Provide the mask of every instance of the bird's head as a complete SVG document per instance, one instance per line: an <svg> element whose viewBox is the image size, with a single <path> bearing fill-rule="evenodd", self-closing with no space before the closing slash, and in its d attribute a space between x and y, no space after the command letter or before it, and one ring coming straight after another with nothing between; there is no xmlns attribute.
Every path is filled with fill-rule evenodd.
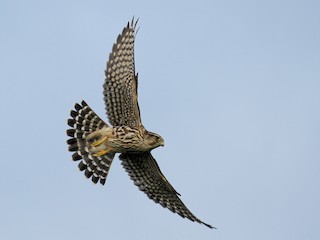
<svg viewBox="0 0 320 240"><path fill-rule="evenodd" d="M155 148L160 146L164 146L164 140L161 136L157 134L152 132L148 132L148 134L147 141L149 145L153 148Z"/></svg>

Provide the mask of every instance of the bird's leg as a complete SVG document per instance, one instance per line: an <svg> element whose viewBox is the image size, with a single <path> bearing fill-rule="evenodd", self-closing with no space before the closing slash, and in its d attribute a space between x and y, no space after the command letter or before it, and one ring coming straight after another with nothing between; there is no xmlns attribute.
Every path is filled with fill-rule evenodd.
<svg viewBox="0 0 320 240"><path fill-rule="evenodd" d="M100 145L106 140L107 140L108 137L106 136L103 137L98 139L91 144L92 147L96 147Z"/></svg>
<svg viewBox="0 0 320 240"><path fill-rule="evenodd" d="M113 152L113 149L109 146L104 145L106 144L100 144L100 145L96 147L90 146L89 147L89 151L93 156L98 157L99 157L108 153Z"/></svg>
<svg viewBox="0 0 320 240"><path fill-rule="evenodd" d="M110 152L110 150L100 150L100 151L92 155L98 157L106 154Z"/></svg>
<svg viewBox="0 0 320 240"><path fill-rule="evenodd" d="M100 145L105 141L106 141L108 137L107 132L108 134L108 129L106 128L102 128L102 129L95 131L89 134L86 138L86 140L90 142L92 147L96 147Z"/></svg>
<svg viewBox="0 0 320 240"><path fill-rule="evenodd" d="M91 154L96 157L99 157L113 151L112 147L111 149L108 143L108 139L111 135L112 129L108 127L104 127L91 133L86 137L87 144L89 145L88 147Z"/></svg>

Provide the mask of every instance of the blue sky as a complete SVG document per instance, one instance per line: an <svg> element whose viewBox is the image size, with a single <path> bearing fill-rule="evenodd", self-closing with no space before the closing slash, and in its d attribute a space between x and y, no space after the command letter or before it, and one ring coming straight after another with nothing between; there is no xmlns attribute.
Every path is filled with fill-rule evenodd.
<svg viewBox="0 0 320 240"><path fill-rule="evenodd" d="M320 217L320 147L320 1L157 1L51 1L25 1L5 0L0 2L0 51L1 79L0 98L2 134L0 140L2 152L0 175L0 239L16 239L145 239L320 239L319 227ZM182 196L184 202L195 215L219 229L213 230L181 218L155 204L134 186L116 158L105 186L95 185L80 173L67 150L65 131L67 127L66 120L74 103L84 99L101 117L105 118L102 88L107 57L117 36L133 15L140 18L140 29L136 39L136 70L139 74L139 100L143 123L148 130L159 133L165 140L167 146L152 151L167 178Z"/></svg>

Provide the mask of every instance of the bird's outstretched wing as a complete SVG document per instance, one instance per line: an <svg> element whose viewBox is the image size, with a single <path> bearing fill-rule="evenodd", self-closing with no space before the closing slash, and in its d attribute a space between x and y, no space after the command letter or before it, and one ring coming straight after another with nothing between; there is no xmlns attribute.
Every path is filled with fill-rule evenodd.
<svg viewBox="0 0 320 240"><path fill-rule="evenodd" d="M210 228L215 228L210 225L203 222L190 212L177 195L181 195L175 190L162 173L156 161L152 156L150 152L147 152L139 154L127 154L122 153L119 157L122 162L122 164L126 171L134 182L135 185L142 191L146 193L149 198L160 204L165 208L167 208L173 212L179 214L181 217L189 219L205 225Z"/></svg>
<svg viewBox="0 0 320 240"><path fill-rule="evenodd" d="M94 131L102 128L108 125L102 120L98 116L87 104L85 101L82 101L81 105L77 103L75 106L75 110L71 110L71 117L68 121L68 125L72 128L67 130L67 135L72 138L66 140L69 146L68 150L75 153L72 156L72 160L76 161L81 160L78 166L81 171L84 171L87 178L91 178L94 183L99 182L104 185L112 162L114 158L114 153L109 153L100 157L94 156L89 152L88 147L89 142L85 140L87 136Z"/></svg>
<svg viewBox="0 0 320 240"><path fill-rule="evenodd" d="M140 112L137 97L137 91L138 77L135 73L134 50L135 30L137 23L133 18L132 22L127 25L117 39L117 41L113 46L112 51L109 56L105 73L106 77L104 85L103 84L104 89L103 93L106 106L106 111L110 123L114 126L121 126L138 127L142 125L141 123Z"/></svg>

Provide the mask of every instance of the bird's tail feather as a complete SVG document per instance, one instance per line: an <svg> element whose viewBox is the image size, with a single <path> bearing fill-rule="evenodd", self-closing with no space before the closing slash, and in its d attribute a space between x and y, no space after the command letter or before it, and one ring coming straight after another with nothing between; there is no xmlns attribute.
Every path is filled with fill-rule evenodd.
<svg viewBox="0 0 320 240"><path fill-rule="evenodd" d="M74 152L72 156L72 160L75 161L81 160L78 166L81 171L84 171L86 177L91 178L94 183L100 182L101 184L105 184L106 179L112 162L114 157L114 153L109 153L105 155L101 156L93 156L89 151L89 142L85 139L89 134L106 126L108 126L104 121L100 119L96 113L89 107L85 101L82 101L81 104L75 103L75 110L71 110L70 114L71 118L68 120L68 124L71 128L66 131L67 135L72 138L67 140L68 146L69 144L68 151Z"/></svg>

